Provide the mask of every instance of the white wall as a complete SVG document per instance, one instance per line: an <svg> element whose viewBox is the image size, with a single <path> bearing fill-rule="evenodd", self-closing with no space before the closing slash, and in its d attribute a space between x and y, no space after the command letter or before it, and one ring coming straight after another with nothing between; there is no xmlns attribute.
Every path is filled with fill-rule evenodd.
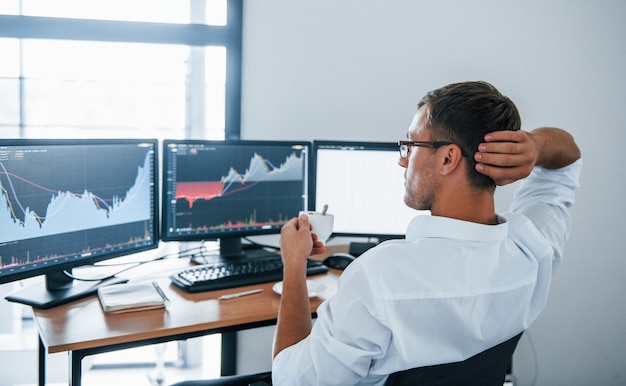
<svg viewBox="0 0 626 386"><path fill-rule="evenodd" d="M454 1L396 0L248 0L244 8L242 135L248 139L338 139L394 141L404 136L419 99L427 91L452 82L477 79L489 81L514 100L521 111L525 130L541 125L565 127L576 137L582 149L585 166L574 214L574 228L546 310L518 345L514 363L519 385L615 385L626 384L626 285L623 277L626 272L624 219L625 173L622 166L626 141L623 116L626 105L626 2L619 0L530 0L517 2L497 0Z"/></svg>

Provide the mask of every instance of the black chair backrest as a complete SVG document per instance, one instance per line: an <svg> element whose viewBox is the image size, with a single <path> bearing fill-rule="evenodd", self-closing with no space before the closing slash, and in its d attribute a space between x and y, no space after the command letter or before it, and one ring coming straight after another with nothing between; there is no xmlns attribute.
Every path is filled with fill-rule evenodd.
<svg viewBox="0 0 626 386"><path fill-rule="evenodd" d="M460 362L420 367L398 372L390 375L385 386L460 386L502 386L508 369L511 363L511 359L522 333L511 339Z"/></svg>

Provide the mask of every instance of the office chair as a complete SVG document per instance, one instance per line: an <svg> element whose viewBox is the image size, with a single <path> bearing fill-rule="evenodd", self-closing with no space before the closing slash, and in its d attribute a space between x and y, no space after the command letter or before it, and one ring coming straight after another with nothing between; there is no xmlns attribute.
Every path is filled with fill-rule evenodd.
<svg viewBox="0 0 626 386"><path fill-rule="evenodd" d="M458 385L469 386L502 386L508 369L511 363L511 359L522 333L512 338L463 361L437 365L420 367L391 374L387 380L385 386L454 386Z"/></svg>
<svg viewBox="0 0 626 386"><path fill-rule="evenodd" d="M385 384L387 386L502 386L514 352L523 332L510 339L463 361L415 368L394 373L389 376ZM211 380L183 381L170 386L258 386L271 385L271 372L259 373L260 374L228 376Z"/></svg>
<svg viewBox="0 0 626 386"><path fill-rule="evenodd" d="M207 380L200 380L182 381L169 386L267 386L271 385L271 372L262 373L247 375L240 375L226 376L215 379Z"/></svg>

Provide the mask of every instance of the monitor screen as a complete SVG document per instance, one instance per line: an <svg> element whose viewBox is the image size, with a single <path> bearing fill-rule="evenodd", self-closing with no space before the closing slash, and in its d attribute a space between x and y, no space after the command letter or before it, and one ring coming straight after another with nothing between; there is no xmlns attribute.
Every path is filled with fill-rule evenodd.
<svg viewBox="0 0 626 386"><path fill-rule="evenodd" d="M163 164L162 239L166 241L174 240L191 241L219 240L221 256L239 256L245 253L241 246L242 237L262 234L279 233L282 226L291 218L307 207L309 142L269 141L243 141L165 140L164 145Z"/></svg>
<svg viewBox="0 0 626 386"><path fill-rule="evenodd" d="M0 283L46 274L46 285L42 288L25 288L23 292L11 295L8 299L44 308L65 302L94 292L96 283L75 283L64 271L70 272L75 267L154 248L158 246L158 142L154 140L0 140Z"/></svg>
<svg viewBox="0 0 626 386"><path fill-rule="evenodd" d="M311 184L311 200L312 210L321 211L324 205L328 205L328 212L334 215L334 235L374 237L381 239L400 238L404 236L409 221L415 216L426 212L413 210L404 204L404 169L398 165L399 154L397 143L330 141L313 141L313 180Z"/></svg>

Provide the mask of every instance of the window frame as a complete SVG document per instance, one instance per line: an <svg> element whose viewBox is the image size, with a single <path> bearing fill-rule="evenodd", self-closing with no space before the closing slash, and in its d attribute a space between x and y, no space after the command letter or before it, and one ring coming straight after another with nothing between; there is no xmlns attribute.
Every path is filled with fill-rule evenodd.
<svg viewBox="0 0 626 386"><path fill-rule="evenodd" d="M78 19L6 15L0 15L0 37L6 38L71 40L168 44L176 44L199 47L214 46L224 46L226 50L225 122L225 139L240 139L241 109L242 37L243 15L243 0L227 0L227 22L225 26L218 26L199 24L179 24ZM23 117L20 117L20 125L24 124ZM188 129L186 135L193 135Z"/></svg>

